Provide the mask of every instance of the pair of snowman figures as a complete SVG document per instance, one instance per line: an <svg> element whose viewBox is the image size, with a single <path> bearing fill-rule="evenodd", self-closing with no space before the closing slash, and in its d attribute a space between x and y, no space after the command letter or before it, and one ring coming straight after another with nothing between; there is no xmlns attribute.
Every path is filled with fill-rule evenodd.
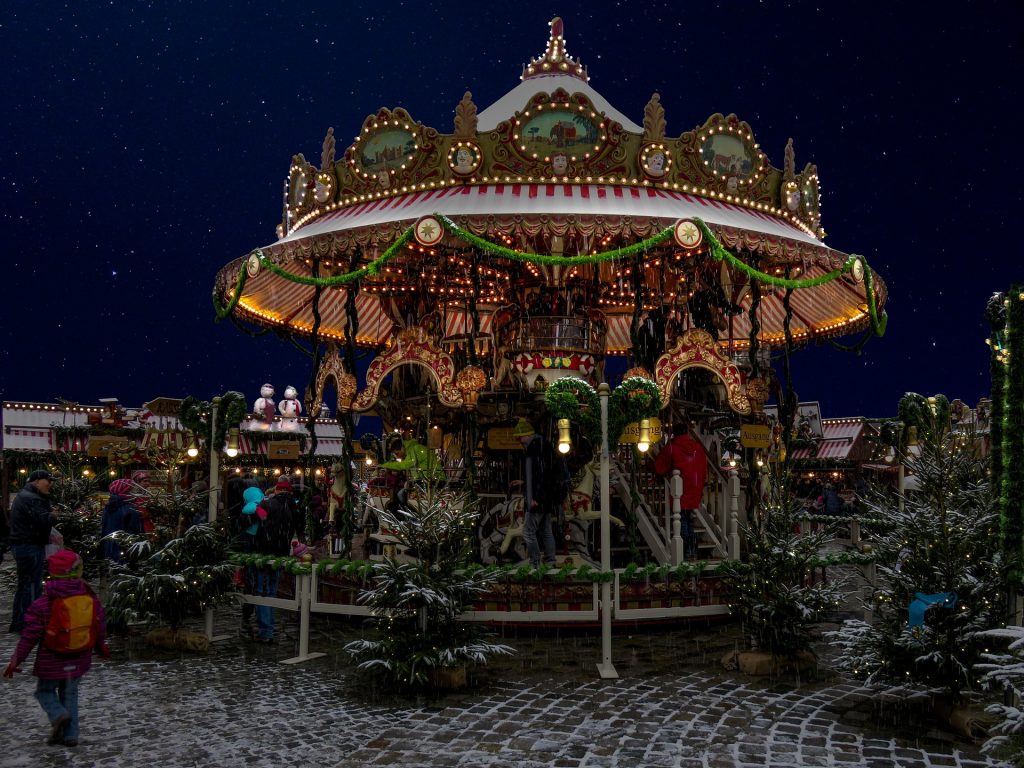
<svg viewBox="0 0 1024 768"><path fill-rule="evenodd" d="M297 390L291 386L286 387L283 399L275 405L274 399L275 393L274 387L268 383L261 387L261 397L255 401L253 411L257 419L269 424L274 422L275 408L280 411L281 417L293 419L298 417L302 411L301 403L297 398Z"/></svg>

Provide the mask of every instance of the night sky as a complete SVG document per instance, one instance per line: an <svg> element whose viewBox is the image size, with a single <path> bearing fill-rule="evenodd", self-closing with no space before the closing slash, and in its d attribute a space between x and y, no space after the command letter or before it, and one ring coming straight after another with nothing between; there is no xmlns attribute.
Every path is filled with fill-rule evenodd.
<svg viewBox="0 0 1024 768"><path fill-rule="evenodd" d="M84 403L111 396L132 407L157 396L208 398L234 388L254 401L264 380L301 389L310 381L310 359L272 334L252 340L227 321L216 324L210 298L214 275L227 262L274 240L290 158L300 152L317 163L327 126L335 127L339 157L368 115L383 107L405 107L415 119L450 134L455 106L468 89L480 111L518 84L522 64L543 51L551 17L563 17L568 53L589 67L593 87L638 124L651 93L660 92L671 137L697 127L716 111L746 119L774 167L782 167L786 139L794 138L797 168L816 162L822 184L822 222L832 248L863 254L889 285L889 330L857 356L820 346L798 353L794 387L802 400L821 400L823 417L892 415L903 391L939 392L974 403L989 390L984 304L992 293L1024 278L1017 243L1022 222L1021 74L1024 7L1018 2L933 5L907 3L647 2L474 3L450 2L216 2L7 2L0 17L3 164L0 169L5 275L0 331L0 397L51 403L57 396Z"/></svg>

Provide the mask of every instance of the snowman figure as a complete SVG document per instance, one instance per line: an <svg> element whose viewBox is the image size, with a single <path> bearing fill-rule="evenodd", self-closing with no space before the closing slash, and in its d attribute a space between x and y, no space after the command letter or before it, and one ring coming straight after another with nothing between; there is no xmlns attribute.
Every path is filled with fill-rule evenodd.
<svg viewBox="0 0 1024 768"><path fill-rule="evenodd" d="M261 395L254 403L253 413L256 419L266 424L272 424L274 420L275 410L275 404L274 400L275 390L271 384L267 383L262 386L260 391Z"/></svg>
<svg viewBox="0 0 1024 768"><path fill-rule="evenodd" d="M288 386L284 391L284 399L278 403L278 408L282 416L286 421L284 425L294 429L297 417L301 414L302 409L301 404L297 398L297 390L292 386Z"/></svg>

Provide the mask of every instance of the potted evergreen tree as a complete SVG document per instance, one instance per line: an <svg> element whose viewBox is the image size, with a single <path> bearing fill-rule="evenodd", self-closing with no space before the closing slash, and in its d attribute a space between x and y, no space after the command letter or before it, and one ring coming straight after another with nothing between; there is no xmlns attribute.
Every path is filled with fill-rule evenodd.
<svg viewBox="0 0 1024 768"><path fill-rule="evenodd" d="M835 523L823 524L809 532L800 533L800 505L782 479L771 476L766 497L758 500L749 524L741 527L747 553L745 561L725 561L719 569L731 589L730 606L741 621L750 648L729 653L723 661L728 666L736 666L745 673L758 675L816 668L816 660L810 646L817 637L817 625L840 604L843 594L840 580L812 580L814 567L824 548L834 537Z"/></svg>
<svg viewBox="0 0 1024 768"><path fill-rule="evenodd" d="M949 431L948 410L943 407L946 398L925 399L910 393L900 407L901 414L913 412L919 432L916 447L901 458L915 478L916 488L902 497L877 492L865 501L870 514L883 522L873 543L876 558L878 583L868 604L874 621L849 620L827 638L841 651L837 663L841 670L872 685L902 691L905 697L930 698L939 714L963 734L977 738L984 729L984 719L963 706L980 686L981 671L975 666L989 643L984 632L999 625L1005 602L1002 592L1004 572L999 551L999 519L988 480L987 459L978 456L970 434Z"/></svg>
<svg viewBox="0 0 1024 768"><path fill-rule="evenodd" d="M207 608L230 600L234 587L233 579L236 567L227 560L224 536L211 525L191 525L180 537L160 539L157 534L134 535L123 532L112 534L122 549L122 561L112 565L106 605L108 623L116 629L140 622L165 625L152 630L146 639L155 645L193 650L206 650L209 641L204 634L186 631L182 627L187 620L200 617ZM196 504L189 491L176 491L171 495L179 500L182 509L189 509ZM161 502L167 504L168 493L160 490Z"/></svg>
<svg viewBox="0 0 1024 768"><path fill-rule="evenodd" d="M359 600L371 608L381 637L350 642L345 648L360 668L376 674L389 684L413 688L452 688L465 686L467 663L486 663L489 656L512 653L511 647L486 641L478 624L457 621L478 594L487 590L497 577L497 572L471 566L473 532L479 503L467 493L455 494L423 488L409 507L380 513L380 525L406 548L404 556L388 557L374 564L371 584L361 592Z"/></svg>

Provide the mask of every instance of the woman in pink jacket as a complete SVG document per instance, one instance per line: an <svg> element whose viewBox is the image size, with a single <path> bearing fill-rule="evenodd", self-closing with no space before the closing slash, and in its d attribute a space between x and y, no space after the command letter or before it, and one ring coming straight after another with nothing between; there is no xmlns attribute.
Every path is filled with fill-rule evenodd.
<svg viewBox="0 0 1024 768"><path fill-rule="evenodd" d="M37 644L38 650L32 672L38 678L35 696L50 720L51 730L47 743L76 747L79 739L78 697L79 681L90 669L94 649L107 659L110 653L106 643L105 619L102 605L90 587L82 578L82 559L71 550L61 550L47 558L50 579L45 583L43 595L34 601L25 613L25 624L13 656L2 674L10 679ZM79 595L91 595L93 600L95 642L82 650L63 653L55 651L42 642L49 626L53 601Z"/></svg>

